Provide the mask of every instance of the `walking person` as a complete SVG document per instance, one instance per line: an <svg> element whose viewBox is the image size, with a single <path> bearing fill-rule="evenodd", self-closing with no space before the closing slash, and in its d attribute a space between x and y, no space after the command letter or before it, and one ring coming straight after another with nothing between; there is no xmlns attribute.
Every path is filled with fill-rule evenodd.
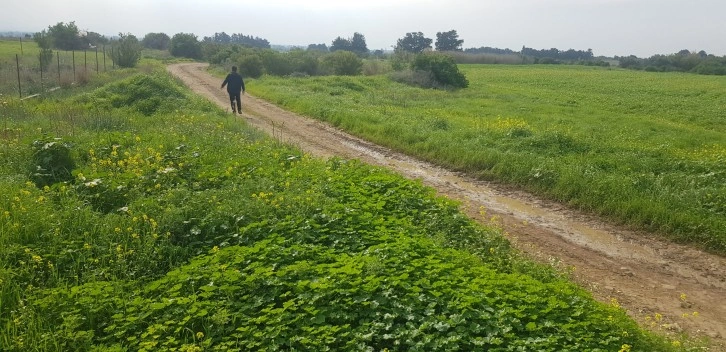
<svg viewBox="0 0 726 352"><path fill-rule="evenodd" d="M233 65L232 70L226 77L222 84L221 88L227 87L227 92L228 92L233 113L242 113L241 94L245 92L245 87L244 82L242 78L237 72L237 67Z"/></svg>

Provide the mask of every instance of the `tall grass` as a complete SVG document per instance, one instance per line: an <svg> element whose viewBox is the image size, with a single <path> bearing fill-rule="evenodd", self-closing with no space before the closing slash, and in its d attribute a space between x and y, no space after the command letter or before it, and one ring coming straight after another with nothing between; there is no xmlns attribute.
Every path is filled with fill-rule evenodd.
<svg viewBox="0 0 726 352"><path fill-rule="evenodd" d="M531 64L535 61L530 57L517 54L475 54L453 51L451 52L446 52L453 57L458 64L497 64L512 65Z"/></svg>
<svg viewBox="0 0 726 352"><path fill-rule="evenodd" d="M265 77L251 87L251 92L300 112L332 123L353 133L412 155L483 178L515 185L581 209L604 215L616 221L655 232L679 242L690 243L717 253L726 254L726 114L722 108L726 103L726 82L722 78L679 74L658 74L585 67L483 66L462 66L471 84L470 88L454 92L419 89L392 82L383 77L285 79Z"/></svg>

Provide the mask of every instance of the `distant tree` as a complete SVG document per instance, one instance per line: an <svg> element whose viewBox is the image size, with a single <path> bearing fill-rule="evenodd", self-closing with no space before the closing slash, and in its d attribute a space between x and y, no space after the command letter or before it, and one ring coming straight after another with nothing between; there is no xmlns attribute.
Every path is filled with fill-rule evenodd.
<svg viewBox="0 0 726 352"><path fill-rule="evenodd" d="M198 40L196 35L189 33L177 33L171 38L170 45L170 52L173 56L190 58L195 59L200 59L202 56L202 50L200 42Z"/></svg>
<svg viewBox="0 0 726 352"><path fill-rule="evenodd" d="M364 35L361 34L361 33L355 32L352 38L347 38L337 37L332 43L330 50L331 52L340 51L349 51L354 53L361 57L367 56L369 53Z"/></svg>
<svg viewBox="0 0 726 352"><path fill-rule="evenodd" d="M38 47L42 49L51 49L52 47L52 39L48 34L46 30L43 30L43 31L35 33L33 36L33 40L37 43Z"/></svg>
<svg viewBox="0 0 726 352"><path fill-rule="evenodd" d="M616 55L615 59L619 61L619 67L623 68L636 69L642 69L644 60L640 59L633 55L631 55L627 57L617 57Z"/></svg>
<svg viewBox="0 0 726 352"><path fill-rule="evenodd" d="M357 54L358 56L363 57L367 56L369 54L369 50L367 46L365 37L363 34L356 32L350 40L351 44L351 51Z"/></svg>
<svg viewBox="0 0 726 352"><path fill-rule="evenodd" d="M269 41L265 39L249 35L245 35L240 33L235 33L231 35L226 34L224 31L220 33L216 33L211 37L204 37L202 42L206 42L218 44L236 44L252 48L257 48L268 49L271 47Z"/></svg>
<svg viewBox="0 0 726 352"><path fill-rule="evenodd" d="M96 32L88 31L81 38L85 45L85 47L97 47L97 46L109 43L108 38Z"/></svg>
<svg viewBox="0 0 726 352"><path fill-rule="evenodd" d="M253 48L257 48L268 49L271 47L269 41L265 39L258 37L254 37L250 35L244 35L240 33L236 34L232 34L230 39L231 43L238 44L249 47Z"/></svg>
<svg viewBox="0 0 726 352"><path fill-rule="evenodd" d="M169 46L171 38L167 34L163 33L147 33L144 37L141 42L144 47L151 49L163 50L167 50Z"/></svg>
<svg viewBox="0 0 726 352"><path fill-rule="evenodd" d="M127 34L119 33L119 38L114 45L114 49L112 52L112 58L115 63L121 67L135 67L141 56L142 46L136 37L129 33Z"/></svg>
<svg viewBox="0 0 726 352"><path fill-rule="evenodd" d="M583 61L590 61L594 60L594 55L592 49L589 49L585 51L581 50L567 49L569 50L560 50L556 48L544 49L539 50L523 46L520 54L525 56L532 57L539 63L547 62L552 63L556 61L576 62Z"/></svg>
<svg viewBox="0 0 726 352"><path fill-rule="evenodd" d="M323 58L323 64L332 71L335 75L360 75L363 65L363 63L360 57L351 51L340 50L328 55Z"/></svg>
<svg viewBox="0 0 726 352"><path fill-rule="evenodd" d="M329 50L326 44L322 43L323 44L312 44L308 45L307 50L310 51L315 51L328 52Z"/></svg>
<svg viewBox="0 0 726 352"><path fill-rule="evenodd" d="M57 49L64 50L81 50L87 48L80 36L80 32L74 21L67 24L60 22L53 26L49 26L48 30L48 34L52 39L53 46Z"/></svg>
<svg viewBox="0 0 726 352"><path fill-rule="evenodd" d="M339 36L335 39L334 39L330 47L330 51L332 52L339 51L352 51L352 44L350 40Z"/></svg>
<svg viewBox="0 0 726 352"><path fill-rule="evenodd" d="M414 53L418 53L422 52L427 49L431 49L432 39L426 38L422 32L409 32L402 38L397 40L397 44L395 48L396 51L402 51Z"/></svg>
<svg viewBox="0 0 726 352"><path fill-rule="evenodd" d="M213 39L214 42L223 44L227 44L231 42L233 38L224 32L220 32L222 33L215 33Z"/></svg>
<svg viewBox="0 0 726 352"><path fill-rule="evenodd" d="M437 37L435 45L437 51L462 51L462 46L464 41L459 39L458 35L456 30L452 30L447 32L439 32L435 35Z"/></svg>
<svg viewBox="0 0 726 352"><path fill-rule="evenodd" d="M478 48L468 48L463 51L471 54L485 54L506 55L513 55L518 53L508 48L504 49L489 47L480 47Z"/></svg>

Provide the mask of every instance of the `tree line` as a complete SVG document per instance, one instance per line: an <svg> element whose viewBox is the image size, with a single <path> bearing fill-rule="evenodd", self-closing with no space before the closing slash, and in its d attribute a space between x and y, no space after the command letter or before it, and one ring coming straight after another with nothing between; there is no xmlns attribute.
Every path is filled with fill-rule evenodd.
<svg viewBox="0 0 726 352"><path fill-rule="evenodd" d="M219 32L210 37L204 37L202 41L207 42L222 44L237 44L246 46L250 47L263 48L270 48L270 44L268 40L254 36L237 33L230 35L224 32Z"/></svg>
<svg viewBox="0 0 726 352"><path fill-rule="evenodd" d="M726 57L719 57L709 54L704 51L694 52L687 50L682 50L677 53L668 55L656 55L643 59L634 56L620 57L615 58L620 62L619 66L624 68L654 72L687 72L708 75L726 75Z"/></svg>
<svg viewBox="0 0 726 352"><path fill-rule="evenodd" d="M238 33L217 32L200 40L193 33L178 33L171 37L164 33L148 33L140 40L130 33L119 33L118 37L108 38L92 31L81 31L74 22L65 23L60 22L37 33L33 37L41 49L40 57L42 63L49 64L52 58L52 49L63 50L86 50L102 45L112 45L112 59L121 67L132 67L140 60L142 48L168 50L172 56L207 60L214 63L222 63L241 53L247 53L249 48L261 50L255 58L243 61L250 67L248 74L255 75L262 72L284 75L295 72L313 75L329 72L345 74L355 74L361 70L362 64L358 61L372 55L379 57L385 56L382 51L369 51L364 34L356 32L350 37L339 36L332 40L329 46L324 43L308 45L307 49L300 48L284 59L272 52L269 41L260 37ZM463 49L464 40L460 39L457 30L436 32L436 39L426 37L422 32L409 32L397 40L392 54L387 54L394 69L409 68L414 61L415 55L427 52L450 52L459 60L462 54L473 54L522 56L521 63L552 64L571 63L610 66L607 62L595 58L592 49L584 50L536 49L523 46L519 52L508 49L485 47ZM619 67L657 72L672 71L689 72L704 74L726 75L726 57L718 57L703 52L683 51L669 55L657 55L644 59L631 56L614 58L619 62ZM330 58L322 59L327 54L336 54ZM313 64L319 61L323 66ZM308 54L299 54L301 50Z"/></svg>

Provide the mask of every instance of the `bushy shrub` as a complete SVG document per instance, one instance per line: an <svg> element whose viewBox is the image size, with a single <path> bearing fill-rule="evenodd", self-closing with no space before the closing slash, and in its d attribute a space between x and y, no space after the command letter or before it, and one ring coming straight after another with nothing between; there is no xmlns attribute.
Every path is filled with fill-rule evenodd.
<svg viewBox="0 0 726 352"><path fill-rule="evenodd" d="M404 84L418 87L440 89L444 89L445 87L437 82L433 77L432 72L424 71L416 71L406 70L404 71L396 71L392 72L389 76L391 80Z"/></svg>
<svg viewBox="0 0 726 352"><path fill-rule="evenodd" d="M720 59L710 58L703 61L690 71L698 74L709 75L726 75L726 58Z"/></svg>
<svg viewBox="0 0 726 352"><path fill-rule="evenodd" d="M464 74L460 72L453 58L445 54L437 53L424 53L416 56L412 64L412 69L415 71L421 71L430 72L434 80L445 86L456 88L467 88L469 83Z"/></svg>
<svg viewBox="0 0 726 352"><path fill-rule="evenodd" d="M236 60L239 70L240 74L245 77L258 78L262 76L264 68L263 62L259 55L255 54L246 54L241 56Z"/></svg>
<svg viewBox="0 0 726 352"><path fill-rule="evenodd" d="M201 43L202 52L202 56L205 61L208 61L212 64L222 64L227 60L233 55L239 51L239 47L237 46L222 45L222 44L207 42Z"/></svg>
<svg viewBox="0 0 726 352"><path fill-rule="evenodd" d="M76 166L71 156L70 145L54 139L45 138L43 139L35 140L32 144L33 153L31 163L29 167L30 171L30 179L40 188L61 182L72 180L72 170Z"/></svg>
<svg viewBox="0 0 726 352"><path fill-rule="evenodd" d="M328 55L323 58L323 65L333 73L336 75L347 75L351 76L360 74L363 66L363 61L353 52L341 50Z"/></svg>
<svg viewBox="0 0 726 352"><path fill-rule="evenodd" d="M319 58L324 54L318 51L293 50L287 53L293 67L294 72L311 76L318 75L320 74L320 62Z"/></svg>
<svg viewBox="0 0 726 352"><path fill-rule="evenodd" d="M201 44L197 41L197 36L193 34L181 33L176 33L172 38L170 42L170 50L171 54L177 57L182 57L194 59L198 59L202 58L202 49Z"/></svg>
<svg viewBox="0 0 726 352"><path fill-rule="evenodd" d="M121 67L135 67L141 56L142 47L137 38L131 34L119 34L119 39L115 45L112 54L112 58L115 63Z"/></svg>
<svg viewBox="0 0 726 352"><path fill-rule="evenodd" d="M391 65L394 71L402 71L410 68L414 58L415 58L416 54L404 51L396 51L391 58Z"/></svg>
<svg viewBox="0 0 726 352"><path fill-rule="evenodd" d="M279 52L272 50L265 50L261 52L261 59L265 68L266 73L277 76L286 76L290 74L295 71L293 66L288 56L284 53Z"/></svg>
<svg viewBox="0 0 726 352"><path fill-rule="evenodd" d="M362 71L365 76L379 75L384 74L390 72L392 69L390 63L387 61L374 59L364 60Z"/></svg>

